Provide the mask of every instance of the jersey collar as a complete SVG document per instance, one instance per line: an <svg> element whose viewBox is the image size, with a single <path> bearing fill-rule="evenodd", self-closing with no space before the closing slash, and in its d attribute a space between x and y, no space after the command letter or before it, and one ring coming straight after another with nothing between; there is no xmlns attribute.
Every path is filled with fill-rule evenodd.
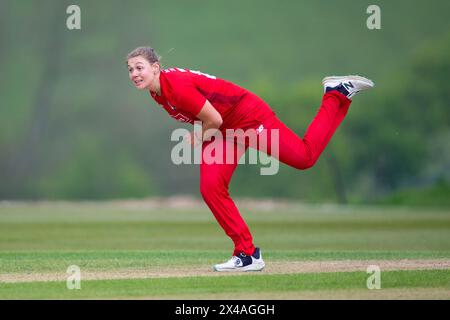
<svg viewBox="0 0 450 320"><path fill-rule="evenodd" d="M150 89L149 91L151 95L154 99L158 99L167 98L168 94L170 90L170 86L168 83L164 70L161 70L159 78L160 84L160 88L161 94L159 97L156 92L152 92Z"/></svg>

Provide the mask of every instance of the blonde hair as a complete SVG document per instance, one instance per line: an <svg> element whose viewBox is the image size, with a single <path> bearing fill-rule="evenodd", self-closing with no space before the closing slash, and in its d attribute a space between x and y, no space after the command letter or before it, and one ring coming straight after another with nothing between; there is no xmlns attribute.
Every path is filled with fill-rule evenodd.
<svg viewBox="0 0 450 320"><path fill-rule="evenodd" d="M137 47L129 53L126 57L127 61L131 58L135 57L140 56L144 57L149 63L153 63L157 62L160 63L161 58L152 47Z"/></svg>

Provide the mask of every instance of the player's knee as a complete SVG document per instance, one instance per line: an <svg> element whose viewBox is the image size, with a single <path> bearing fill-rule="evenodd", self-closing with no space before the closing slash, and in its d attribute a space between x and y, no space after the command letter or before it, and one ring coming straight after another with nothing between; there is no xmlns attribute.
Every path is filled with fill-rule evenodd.
<svg viewBox="0 0 450 320"><path fill-rule="evenodd" d="M201 179L200 184L200 192L203 198L207 199L214 195L214 193L219 192L221 192L220 191L222 187L218 179L212 178L204 178L206 179Z"/></svg>
<svg viewBox="0 0 450 320"><path fill-rule="evenodd" d="M317 161L317 159L316 159L308 158L310 159L305 159L299 162L296 168L300 170L306 170L314 166Z"/></svg>

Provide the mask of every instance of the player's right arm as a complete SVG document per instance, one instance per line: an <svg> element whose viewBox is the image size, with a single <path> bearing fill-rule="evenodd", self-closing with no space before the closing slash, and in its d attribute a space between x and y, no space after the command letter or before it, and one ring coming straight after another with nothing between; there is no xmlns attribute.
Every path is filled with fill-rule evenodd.
<svg viewBox="0 0 450 320"><path fill-rule="evenodd" d="M212 105L208 100L206 100L201 110L196 116L198 119L202 121L202 127L201 136L199 136L200 132L191 132L186 138L188 142L193 145L197 145L202 143L202 141L208 141L218 130L222 124L223 120L220 114Z"/></svg>
<svg viewBox="0 0 450 320"><path fill-rule="evenodd" d="M197 89L194 84L187 79L183 79L183 82L179 82L174 85L174 90L172 98L175 106L182 110L190 113L198 119L202 121L202 136L195 136L193 131L187 138L188 142L195 145L199 144L203 141L207 141L215 134L222 124L223 120L221 115L207 99Z"/></svg>

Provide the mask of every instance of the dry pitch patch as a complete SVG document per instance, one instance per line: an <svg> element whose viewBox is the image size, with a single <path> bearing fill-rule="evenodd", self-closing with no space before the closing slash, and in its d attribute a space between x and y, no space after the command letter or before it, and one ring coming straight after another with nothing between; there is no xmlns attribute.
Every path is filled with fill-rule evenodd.
<svg viewBox="0 0 450 320"><path fill-rule="evenodd" d="M142 269L123 269L102 271L100 270L81 270L81 275L84 280L137 279L156 278L212 276L228 276L248 274L257 275L282 274L314 273L335 272L354 272L359 271L366 272L368 266L373 265L379 266L382 271L405 270L450 270L450 259L403 259L401 260L354 260L332 261L315 261L269 262L264 271L260 272L243 273L239 272L233 273L220 273L212 271L212 266L201 265L185 267L172 267L168 266ZM59 273L20 273L0 274L0 282L9 283L27 282L48 281L64 281L68 278L65 272Z"/></svg>

